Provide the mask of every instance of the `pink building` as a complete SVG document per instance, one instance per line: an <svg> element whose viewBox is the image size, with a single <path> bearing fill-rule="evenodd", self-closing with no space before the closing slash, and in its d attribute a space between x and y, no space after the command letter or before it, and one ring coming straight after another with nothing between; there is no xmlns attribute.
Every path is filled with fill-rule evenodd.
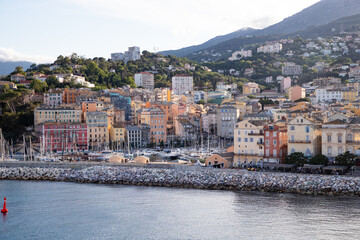
<svg viewBox="0 0 360 240"><path fill-rule="evenodd" d="M79 123L44 123L36 125L36 131L39 135L40 141L41 146L39 147L45 152L68 152L70 153L80 151L88 151L88 143L87 124Z"/></svg>
<svg viewBox="0 0 360 240"><path fill-rule="evenodd" d="M293 86L288 89L289 100L294 102L295 101L301 98L305 98L306 96L305 89L299 86Z"/></svg>
<svg viewBox="0 0 360 240"><path fill-rule="evenodd" d="M286 77L282 78L280 85L281 87L281 92L285 92L287 89L291 87L291 78L289 77Z"/></svg>
<svg viewBox="0 0 360 240"><path fill-rule="evenodd" d="M60 106L63 102L63 92L60 90L55 90L50 92L44 93L44 105L46 106L53 107Z"/></svg>

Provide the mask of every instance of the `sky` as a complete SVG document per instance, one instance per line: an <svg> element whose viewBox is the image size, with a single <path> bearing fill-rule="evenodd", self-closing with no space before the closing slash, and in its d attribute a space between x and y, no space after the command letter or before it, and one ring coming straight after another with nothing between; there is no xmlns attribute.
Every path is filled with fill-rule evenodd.
<svg viewBox="0 0 360 240"><path fill-rule="evenodd" d="M181 0L30 0L0 0L0 61L29 61L37 63L47 63L52 62L60 55L67 56L74 52L87 58L100 57L110 58L110 52L125 52L129 46L138 46L143 50L153 52L165 50L172 50L202 43L216 36L226 34L246 27L261 28L267 27L284 19L319 1L319 0Z"/></svg>

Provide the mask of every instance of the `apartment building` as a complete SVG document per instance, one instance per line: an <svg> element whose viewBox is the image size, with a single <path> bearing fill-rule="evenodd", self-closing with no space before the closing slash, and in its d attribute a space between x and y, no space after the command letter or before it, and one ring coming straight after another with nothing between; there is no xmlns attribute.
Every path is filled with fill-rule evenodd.
<svg viewBox="0 0 360 240"><path fill-rule="evenodd" d="M234 166L254 165L263 163L264 153L264 133L263 128L267 121L249 120L244 120L237 123L234 128L234 155L235 153L234 160Z"/></svg>
<svg viewBox="0 0 360 240"><path fill-rule="evenodd" d="M287 128L288 144L288 154L296 152L300 152L304 153L306 157L311 157L321 153L321 123L309 118L306 118L302 116L298 116L288 122Z"/></svg>
<svg viewBox="0 0 360 240"><path fill-rule="evenodd" d="M109 143L109 132L108 115L104 112L87 112L85 113L86 119L86 123L88 126L89 146L91 150L100 150L105 148Z"/></svg>
<svg viewBox="0 0 360 240"><path fill-rule="evenodd" d="M184 75L177 75L172 77L172 90L174 95L181 95L187 92L193 92L194 85L193 84L193 78L192 76Z"/></svg>
<svg viewBox="0 0 360 240"><path fill-rule="evenodd" d="M48 153L52 152L75 153L73 152L88 151L88 137L87 124L81 123L75 123L69 122L65 123L53 122L49 122L36 125L36 131L40 139L40 149L43 151Z"/></svg>
<svg viewBox="0 0 360 240"><path fill-rule="evenodd" d="M152 73L146 72L135 73L135 84L138 86L140 86L146 89L153 90L154 90L154 75Z"/></svg>
<svg viewBox="0 0 360 240"><path fill-rule="evenodd" d="M285 123L280 122L278 123L270 123L264 126L264 162L275 163L283 163L287 154L287 127Z"/></svg>
<svg viewBox="0 0 360 240"><path fill-rule="evenodd" d="M76 106L72 107L66 106L68 107L39 107L35 108L34 113L34 125L41 124L39 123L54 122L63 123L67 122L72 123L78 122L79 124L81 121L81 108Z"/></svg>

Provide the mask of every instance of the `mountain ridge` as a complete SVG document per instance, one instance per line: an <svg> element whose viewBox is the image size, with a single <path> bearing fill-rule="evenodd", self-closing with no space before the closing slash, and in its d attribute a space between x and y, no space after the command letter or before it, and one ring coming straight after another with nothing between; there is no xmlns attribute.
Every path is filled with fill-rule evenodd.
<svg viewBox="0 0 360 240"><path fill-rule="evenodd" d="M288 34L305 30L308 28L326 24L341 18L358 14L360 14L360 0L322 0L285 19L280 22L263 29L253 29L246 35L261 36L283 34ZM187 56L204 49L217 45L222 42L216 41L216 44L209 45L208 43L214 43L214 39L226 41L245 36L236 35L236 31L231 33L213 38L202 44L183 48L176 50L171 50L159 52L159 53L164 55Z"/></svg>

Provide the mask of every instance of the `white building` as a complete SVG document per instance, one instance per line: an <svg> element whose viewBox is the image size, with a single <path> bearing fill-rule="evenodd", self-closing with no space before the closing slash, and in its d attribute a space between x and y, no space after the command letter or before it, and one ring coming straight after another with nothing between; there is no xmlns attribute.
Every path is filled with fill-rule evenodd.
<svg viewBox="0 0 360 240"><path fill-rule="evenodd" d="M340 90L328 89L325 87L320 87L315 90L316 99L316 103L325 102L329 102L334 100L337 102L342 100L343 98L343 92Z"/></svg>
<svg viewBox="0 0 360 240"><path fill-rule="evenodd" d="M153 90L154 88L154 75L152 73L146 72L142 72L135 74L135 83L137 86L141 86L145 88L146 89Z"/></svg>
<svg viewBox="0 0 360 240"><path fill-rule="evenodd" d="M232 61L236 60L240 60L241 58L252 57L252 50L243 50L243 49L240 51L235 51L232 55L228 60Z"/></svg>
<svg viewBox="0 0 360 240"><path fill-rule="evenodd" d="M132 46L134 47L129 47L128 50L123 53L119 52L115 53L111 53L111 58L113 61L117 61L121 60L126 62L131 61L139 60L140 58L140 48L136 46Z"/></svg>
<svg viewBox="0 0 360 240"><path fill-rule="evenodd" d="M184 75L177 75L172 77L172 86L173 94L176 95L181 95L187 92L193 92L193 78L192 76Z"/></svg>
<svg viewBox="0 0 360 240"><path fill-rule="evenodd" d="M257 49L257 53L280 53L278 52L282 51L282 47L283 47L281 43L277 43L269 45L261 46L258 48Z"/></svg>

